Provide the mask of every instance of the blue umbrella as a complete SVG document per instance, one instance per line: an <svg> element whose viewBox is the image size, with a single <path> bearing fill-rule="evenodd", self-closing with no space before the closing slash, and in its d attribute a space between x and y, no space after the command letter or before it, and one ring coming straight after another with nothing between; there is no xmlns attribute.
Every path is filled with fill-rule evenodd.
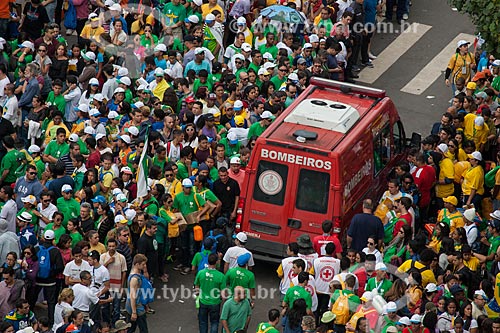
<svg viewBox="0 0 500 333"><path fill-rule="evenodd" d="M304 19L302 15L296 10L290 7L281 5L272 5L262 10L260 13L263 17L267 17L273 20L285 23L292 23L299 24L304 23Z"/></svg>

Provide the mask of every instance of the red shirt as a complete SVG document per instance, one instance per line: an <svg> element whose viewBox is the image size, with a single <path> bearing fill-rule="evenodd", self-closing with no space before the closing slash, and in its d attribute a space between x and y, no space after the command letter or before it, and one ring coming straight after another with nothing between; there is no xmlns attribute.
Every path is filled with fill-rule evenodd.
<svg viewBox="0 0 500 333"><path fill-rule="evenodd" d="M396 224L393 231L393 236L396 237L401 229L404 225L408 225L411 226L412 219L412 215L409 213L402 215L398 218L400 219L404 219L406 222L399 220Z"/></svg>
<svg viewBox="0 0 500 333"><path fill-rule="evenodd" d="M334 243L335 247L335 254L342 253L342 247L337 237L330 235L320 235L322 236L317 236L313 238L313 246L314 250L319 254L317 255L323 256L326 254L325 251L326 244L331 243L329 242Z"/></svg>
<svg viewBox="0 0 500 333"><path fill-rule="evenodd" d="M421 198L419 202L419 207L425 207L430 204L431 196L431 190L436 180L435 170L432 166L426 165L422 167L418 167L412 175L414 179L416 185L421 193Z"/></svg>
<svg viewBox="0 0 500 333"><path fill-rule="evenodd" d="M87 169L94 168L95 166L99 166L100 162L101 155L99 151L100 150L95 150L94 152L90 154L88 159L85 165Z"/></svg>

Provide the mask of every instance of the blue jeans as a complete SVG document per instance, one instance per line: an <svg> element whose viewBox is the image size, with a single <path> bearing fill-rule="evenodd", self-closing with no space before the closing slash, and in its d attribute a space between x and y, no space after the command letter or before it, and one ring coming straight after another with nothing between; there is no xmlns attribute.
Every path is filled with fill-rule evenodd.
<svg viewBox="0 0 500 333"><path fill-rule="evenodd" d="M0 19L0 36L6 37L4 38L7 40L8 40L8 36L7 34L9 22L9 19Z"/></svg>
<svg viewBox="0 0 500 333"><path fill-rule="evenodd" d="M210 333L217 333L218 331L220 315L220 304L214 305L205 305L200 302L198 317L199 321L199 333L208 333L208 325L210 320Z"/></svg>
<svg viewBox="0 0 500 333"><path fill-rule="evenodd" d="M131 321L129 317L129 322L131 323L131 327L128 329L127 333L134 333L138 327L140 333L148 333L148 329L147 322L146 314L144 314L137 317L136 321Z"/></svg>
<svg viewBox="0 0 500 333"><path fill-rule="evenodd" d="M191 267L191 263L193 256L194 258L195 250L195 245L193 229L191 227L180 233L181 243L182 255L181 264L186 267Z"/></svg>

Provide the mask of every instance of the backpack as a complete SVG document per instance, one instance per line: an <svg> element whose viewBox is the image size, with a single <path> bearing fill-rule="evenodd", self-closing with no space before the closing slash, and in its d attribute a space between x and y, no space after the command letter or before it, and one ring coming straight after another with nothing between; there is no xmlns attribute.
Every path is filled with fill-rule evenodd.
<svg viewBox="0 0 500 333"><path fill-rule="evenodd" d="M476 224L475 224L466 232L466 236L467 236L469 232L475 228L477 230L477 234L476 238L473 242L471 246L472 251L475 252L480 252L481 248L481 244L480 239L481 237L480 232Z"/></svg>
<svg viewBox="0 0 500 333"><path fill-rule="evenodd" d="M102 168L104 167L100 167L99 174L100 174L99 177L99 181L104 181L104 179L105 175L110 174L113 176L114 179L114 174L111 170L107 170L107 171Z"/></svg>
<svg viewBox="0 0 500 333"><path fill-rule="evenodd" d="M41 245L40 244L39 249L37 255L38 258L39 268L37 275L38 278L46 279L50 277L52 265L51 266L50 251L52 249L56 247L52 246L51 246L47 248L45 246Z"/></svg>
<svg viewBox="0 0 500 333"><path fill-rule="evenodd" d="M488 172L486 173L484 183L488 188L493 188L495 185L495 178L496 174L500 168L500 164L499 166L497 166Z"/></svg>
<svg viewBox="0 0 500 333"><path fill-rule="evenodd" d="M417 261L413 260L412 260L410 269L408 270L407 274L410 274L414 272L417 272L421 274L425 271L429 270L430 269L426 266L425 266L421 268L416 268L415 263Z"/></svg>
<svg viewBox="0 0 500 333"><path fill-rule="evenodd" d="M351 316L349 304L349 298L353 295L351 294L344 294L342 290L340 290L340 295L337 299L332 307L332 312L336 315L336 319L335 323L339 325L346 325L349 320Z"/></svg>
<svg viewBox="0 0 500 333"><path fill-rule="evenodd" d="M135 276L136 276L140 278L140 288L138 294L138 298L140 303L144 305L151 304L154 300L154 289L151 283L144 275L138 274L133 274L129 277L131 278Z"/></svg>
<svg viewBox="0 0 500 333"><path fill-rule="evenodd" d="M447 215L446 216L447 211L446 208L443 208L443 213L442 222L443 222L449 226L451 225L451 220L461 218L463 217L460 215L453 216L451 217Z"/></svg>
<svg viewBox="0 0 500 333"><path fill-rule="evenodd" d="M274 327L271 325L267 323L260 323L256 332L257 333L266 333L273 329ZM270 325L268 326L266 328L266 325Z"/></svg>
<svg viewBox="0 0 500 333"><path fill-rule="evenodd" d="M213 241L213 245L211 249L211 253L215 254L217 252L218 240L219 238L223 236L222 232L221 234L213 235L213 231L212 229L206 237L212 239ZM204 245L202 245L201 251L202 253L204 249L205 251Z"/></svg>
<svg viewBox="0 0 500 333"><path fill-rule="evenodd" d="M76 9L74 5L72 0L69 1L69 2L67 11L65 12L64 19L64 26L68 29L76 29L77 17Z"/></svg>
<svg viewBox="0 0 500 333"><path fill-rule="evenodd" d="M203 251L200 251L201 258L202 258L198 264L197 271L198 272L199 272L204 269L208 267L208 258L211 253L206 253L202 250Z"/></svg>

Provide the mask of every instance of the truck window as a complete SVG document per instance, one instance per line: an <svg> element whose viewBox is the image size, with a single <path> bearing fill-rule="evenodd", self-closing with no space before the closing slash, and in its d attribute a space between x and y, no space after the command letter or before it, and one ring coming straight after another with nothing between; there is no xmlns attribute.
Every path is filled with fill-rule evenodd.
<svg viewBox="0 0 500 333"><path fill-rule="evenodd" d="M404 137L402 129L402 125L400 121L397 122L393 124L393 133L395 152L393 153L398 154L402 152L403 152L405 144L404 139Z"/></svg>
<svg viewBox="0 0 500 333"><path fill-rule="evenodd" d="M328 207L330 180L330 174L306 169L301 169L300 173L297 193L296 206L299 209L317 213L327 213Z"/></svg>
<svg viewBox="0 0 500 333"><path fill-rule="evenodd" d="M285 197L288 172L288 166L281 164L265 161L260 161L257 174L256 181L254 188L253 198L258 201L276 205L283 205Z"/></svg>
<svg viewBox="0 0 500 333"><path fill-rule="evenodd" d="M388 123L378 134L378 135L374 137L374 150L373 148L374 156L374 162L375 166L374 167L375 175L379 173L387 164L390 160L391 156L391 145L390 130L390 126Z"/></svg>

